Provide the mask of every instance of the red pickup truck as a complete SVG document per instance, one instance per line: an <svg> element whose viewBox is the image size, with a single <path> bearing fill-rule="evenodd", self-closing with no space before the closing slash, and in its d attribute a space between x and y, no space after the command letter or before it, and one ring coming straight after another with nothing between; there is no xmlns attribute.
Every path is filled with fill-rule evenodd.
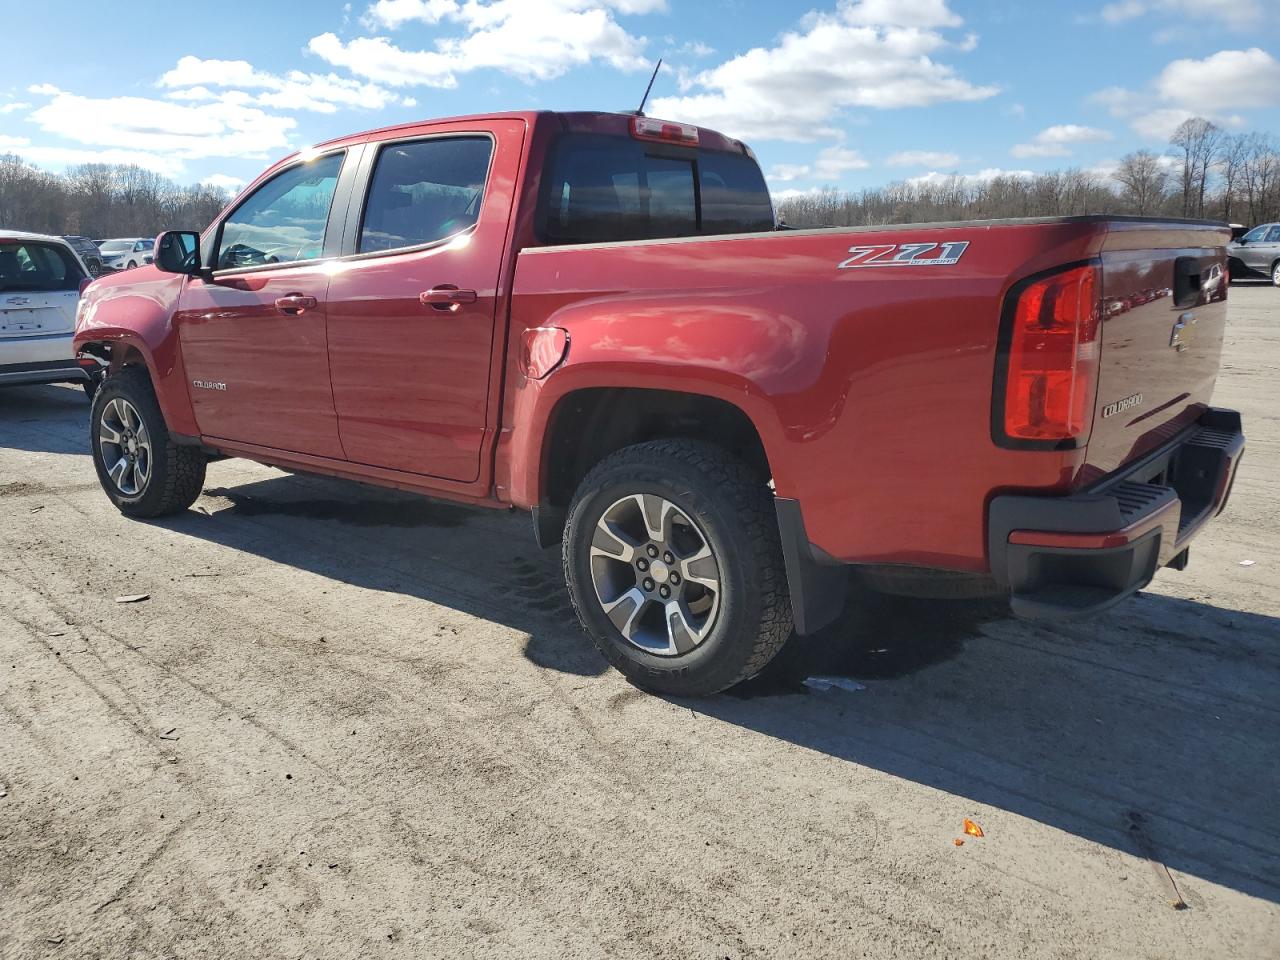
<svg viewBox="0 0 1280 960"><path fill-rule="evenodd" d="M186 509L199 494L209 457L234 456L484 505L530 509L542 545L562 543L567 586L586 631L612 663L641 687L672 694L710 694L758 672L794 631L810 634L840 614L849 579L920 597L1008 594L1015 614L1046 619L1095 613L1144 587L1161 565L1184 566L1190 540L1225 504L1244 443L1239 414L1210 406L1226 317L1225 226L1201 222L1089 217L809 230L778 229L760 167L746 145L708 130L629 114L525 112L413 123L325 143L273 165L202 234L174 230L157 239L154 265L93 282L80 305L75 346L108 366L91 417L93 459L106 494L127 516L150 517Z"/></svg>

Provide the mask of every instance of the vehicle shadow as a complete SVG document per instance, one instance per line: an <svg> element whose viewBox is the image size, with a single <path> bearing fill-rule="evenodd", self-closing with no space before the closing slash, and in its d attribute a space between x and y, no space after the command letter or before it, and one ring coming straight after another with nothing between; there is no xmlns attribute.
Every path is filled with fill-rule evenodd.
<svg viewBox="0 0 1280 960"><path fill-rule="evenodd" d="M1280 795L1280 706L1274 697L1280 672L1280 619L1145 593L1093 622L1045 626L1010 620L1002 603L905 601L854 590L842 621L814 637L794 640L764 673L723 696L677 702L704 715L951 794L956 798L956 825L981 803L1135 855L1156 854L1194 894L1196 877L1280 903L1280 840L1274 799ZM157 525L364 588L413 596L511 627L529 636L523 654L540 667L579 676L599 676L607 667L579 630L562 588L557 552L536 549L525 516L429 501L415 496L317 477L283 476L238 486L219 486L216 463L198 508ZM866 689L815 692L802 682L812 676L853 677Z"/></svg>
<svg viewBox="0 0 1280 960"><path fill-rule="evenodd" d="M0 428L3 432L2 445L9 448L41 453L85 453L89 447L88 426L89 402L82 388L76 384L0 387Z"/></svg>

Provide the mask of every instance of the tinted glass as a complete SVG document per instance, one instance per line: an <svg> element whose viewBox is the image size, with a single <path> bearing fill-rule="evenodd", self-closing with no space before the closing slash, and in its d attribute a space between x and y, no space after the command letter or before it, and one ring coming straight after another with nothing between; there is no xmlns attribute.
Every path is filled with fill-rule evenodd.
<svg viewBox="0 0 1280 960"><path fill-rule="evenodd" d="M433 243L464 231L477 222L493 144L489 137L436 138L435 139L388 145L380 152L371 182L358 248L360 252L381 251Z"/></svg>
<svg viewBox="0 0 1280 960"><path fill-rule="evenodd" d="M1243 239L1250 242L1256 242L1262 240L1268 229L1264 226L1262 227L1255 228L1244 235Z"/></svg>
<svg viewBox="0 0 1280 960"><path fill-rule="evenodd" d="M675 149L622 137L576 134L562 137L554 150L540 218L545 240L567 243L641 239L768 230L775 225L768 191L758 167L748 156L726 152Z"/></svg>
<svg viewBox="0 0 1280 960"><path fill-rule="evenodd" d="M1270 230L1267 236L1267 242L1280 242L1280 226L1273 226Z"/></svg>
<svg viewBox="0 0 1280 960"><path fill-rule="evenodd" d="M29 242L0 241L0 293L79 290L79 285L85 275L70 251L57 245Z"/></svg>
<svg viewBox="0 0 1280 960"><path fill-rule="evenodd" d="M216 263L216 269L229 269L320 258L323 254L326 223L343 159L342 153L325 156L290 168L257 189L223 223Z"/></svg>

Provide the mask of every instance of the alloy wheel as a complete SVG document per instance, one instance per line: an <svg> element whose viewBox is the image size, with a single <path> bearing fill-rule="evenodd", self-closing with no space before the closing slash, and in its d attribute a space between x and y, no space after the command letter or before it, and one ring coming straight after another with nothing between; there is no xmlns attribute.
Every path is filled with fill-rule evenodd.
<svg viewBox="0 0 1280 960"><path fill-rule="evenodd" d="M605 614L627 642L652 655L677 656L690 652L704 642L715 625L722 595L720 565L706 536L696 522L672 502L654 494L634 494L615 501L603 514L595 527L590 552L590 571L594 590Z"/></svg>
<svg viewBox="0 0 1280 960"><path fill-rule="evenodd" d="M151 440L146 426L135 407L122 397L115 397L105 404L99 419L99 455L109 477L121 494L132 497L144 492L151 476L153 462Z"/></svg>

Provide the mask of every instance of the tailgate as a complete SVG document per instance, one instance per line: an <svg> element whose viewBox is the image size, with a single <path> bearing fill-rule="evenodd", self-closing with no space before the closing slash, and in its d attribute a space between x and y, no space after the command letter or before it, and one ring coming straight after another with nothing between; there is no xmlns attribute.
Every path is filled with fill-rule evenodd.
<svg viewBox="0 0 1280 960"><path fill-rule="evenodd" d="M1113 224L1101 254L1103 285L1101 349L1097 402L1083 480L1098 478L1156 448L1193 423L1208 406L1219 367L1226 316L1227 283L1225 245L1230 236L1226 228L1207 224Z"/></svg>
<svg viewBox="0 0 1280 960"><path fill-rule="evenodd" d="M6 292L0 289L0 340L12 338L27 338L72 333L76 310L79 298L79 291L16 291Z"/></svg>

